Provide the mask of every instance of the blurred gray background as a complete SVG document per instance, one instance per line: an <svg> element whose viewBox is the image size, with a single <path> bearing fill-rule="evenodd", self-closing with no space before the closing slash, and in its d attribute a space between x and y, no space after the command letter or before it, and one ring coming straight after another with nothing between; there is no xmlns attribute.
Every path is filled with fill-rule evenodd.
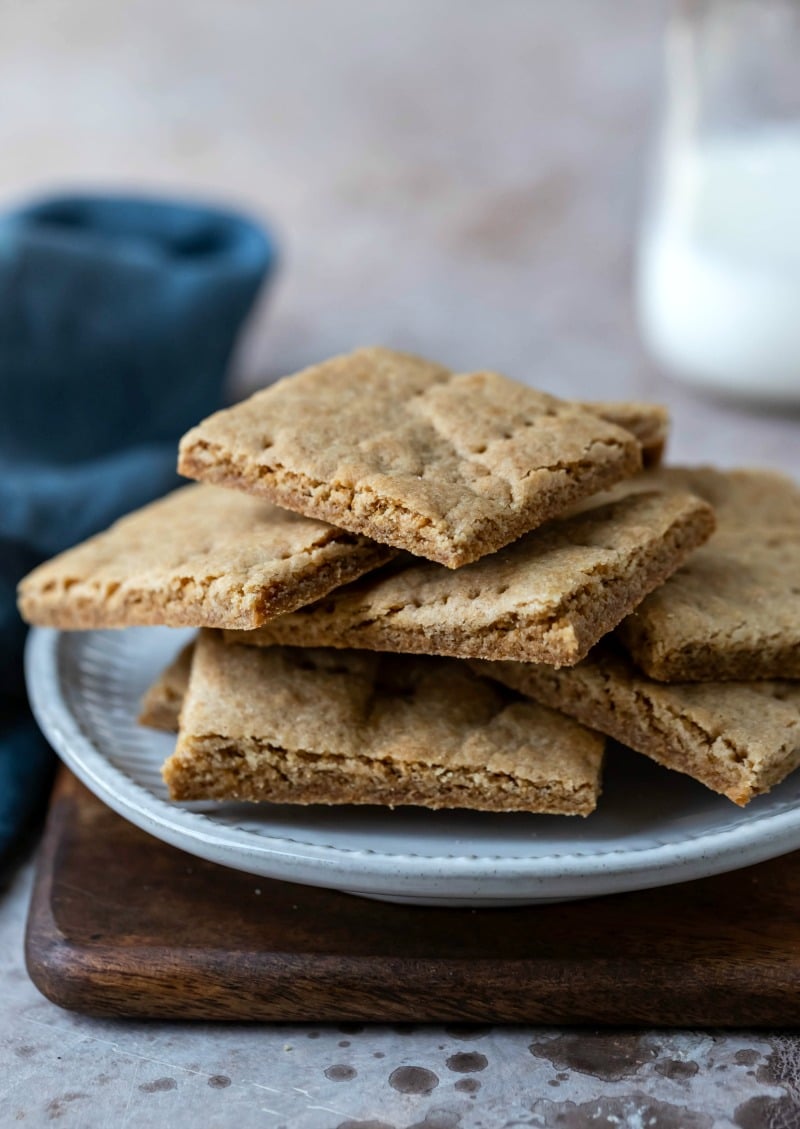
<svg viewBox="0 0 800 1129"><path fill-rule="evenodd" d="M0 196L10 198L44 187L78 184L135 186L229 199L276 225L286 255L280 280L245 367L248 378L284 372L357 343L386 343L430 354L460 368L496 367L559 392L586 391L601 378L620 397L645 390L629 301L630 261L641 169L658 74L662 5L655 3L621 4L619 0L508 0L460 3L456 0L336 0L238 0L174 5L158 0L119 4L72 0L69 4L17 3L3 8L0 53Z"/></svg>
<svg viewBox="0 0 800 1129"><path fill-rule="evenodd" d="M562 395L667 399L677 419L673 458L758 463L800 471L797 421L749 416L739 408L708 404L656 374L637 340L632 301L633 255L658 107L665 6L660 0L405 0L395 3L366 0L236 0L175 5L151 0L116 5L87 0L25 4L18 0L0 11L0 199L10 202L29 193L76 185L136 187L231 201L273 225L283 246L283 267L271 294L263 300L238 359L232 395L356 344L381 343L417 351L465 370L488 366Z"/></svg>

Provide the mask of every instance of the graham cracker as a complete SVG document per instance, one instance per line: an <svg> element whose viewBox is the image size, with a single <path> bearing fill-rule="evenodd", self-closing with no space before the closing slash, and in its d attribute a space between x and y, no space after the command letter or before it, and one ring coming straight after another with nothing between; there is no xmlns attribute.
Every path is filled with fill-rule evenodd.
<svg viewBox="0 0 800 1129"><path fill-rule="evenodd" d="M642 476L646 483L687 488L714 505L718 528L712 539L660 588L649 595L621 625L619 636L639 666L651 677L670 682L800 678L800 489L787 477L764 471L723 471L706 468L663 468Z"/></svg>
<svg viewBox="0 0 800 1129"><path fill-rule="evenodd" d="M28 623L71 630L149 625L255 628L274 615L285 613L321 596L391 558L394 551L325 524L287 512L262 501L214 487L193 485L183 488L117 522L107 530L37 568L19 583L19 610Z"/></svg>
<svg viewBox="0 0 800 1129"><path fill-rule="evenodd" d="M180 713L188 685L194 651L194 641L181 649L177 656L162 672L143 697L138 720L140 725L170 732L178 732Z"/></svg>
<svg viewBox="0 0 800 1129"><path fill-rule="evenodd" d="M540 664L476 662L470 665L477 671L558 710L644 754L664 766L686 774L742 806L777 784L800 764L800 682L773 681L663 684L642 674L616 644L603 641L583 663L564 671Z"/></svg>
<svg viewBox="0 0 800 1129"><path fill-rule="evenodd" d="M453 660L299 648L252 648L225 645L216 633L202 632L197 644L176 748L162 772L174 800L223 799L302 804L378 804L586 815L594 809L599 795L604 739L555 712L517 697Z"/></svg>
<svg viewBox="0 0 800 1129"><path fill-rule="evenodd" d="M641 448L632 434L579 408L491 372L455 374L437 364L386 349L368 348L318 364L263 390L242 403L211 416L184 436L180 444L179 471L188 476L264 497L280 505L457 569L501 548L574 503L633 474L641 465Z"/></svg>
<svg viewBox="0 0 800 1129"><path fill-rule="evenodd" d="M578 402L582 408L632 433L640 444L642 451L643 464L646 468L659 465L663 457L670 430L670 418L668 410L663 406L646 402L626 401L613 402L593 401Z"/></svg>
<svg viewBox="0 0 800 1129"><path fill-rule="evenodd" d="M293 613L275 618L258 631L226 633L226 641L265 646L277 644L367 649L568 664L581 660L598 639L612 629L643 597L673 572L714 529L713 513L707 504L681 491L634 493L594 507L588 501L578 514L554 520L502 550L454 572L407 556Z"/></svg>

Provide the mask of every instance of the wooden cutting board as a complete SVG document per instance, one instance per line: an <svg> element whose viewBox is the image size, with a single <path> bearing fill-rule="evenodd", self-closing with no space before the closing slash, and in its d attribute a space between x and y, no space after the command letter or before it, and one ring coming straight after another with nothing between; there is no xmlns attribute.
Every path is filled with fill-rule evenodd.
<svg viewBox="0 0 800 1129"><path fill-rule="evenodd" d="M29 915L26 949L29 974L45 996L64 1007L100 1016L279 1021L453 1021L666 1026L798 1026L800 1019L800 852L729 875L645 892L528 908L477 910L398 906L247 875L196 859L145 834L115 815L63 770L52 801Z"/></svg>

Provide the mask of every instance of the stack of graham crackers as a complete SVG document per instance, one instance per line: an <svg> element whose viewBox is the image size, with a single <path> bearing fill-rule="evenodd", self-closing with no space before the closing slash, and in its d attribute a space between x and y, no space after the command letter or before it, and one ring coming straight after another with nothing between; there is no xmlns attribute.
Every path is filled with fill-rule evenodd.
<svg viewBox="0 0 800 1129"><path fill-rule="evenodd" d="M147 694L142 722L178 731L177 747L163 768L173 798L340 804L361 803L587 815L597 804L607 735L743 804L780 781L800 763L800 490L786 478L768 472L660 467L668 417L656 405L567 403L490 372L456 375L438 364L379 348L363 349L305 370L204 421L181 441L179 470L202 484L187 486L38 568L20 584L20 608L28 622L69 630L160 624L204 629Z"/></svg>

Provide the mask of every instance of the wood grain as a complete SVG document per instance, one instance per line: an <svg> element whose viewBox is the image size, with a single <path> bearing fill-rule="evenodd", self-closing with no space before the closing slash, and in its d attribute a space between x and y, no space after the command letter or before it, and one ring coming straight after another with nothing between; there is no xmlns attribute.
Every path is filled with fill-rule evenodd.
<svg viewBox="0 0 800 1129"><path fill-rule="evenodd" d="M258 878L204 862L161 843L121 820L63 770L54 795L28 921L26 955L29 973L42 994L61 1006L97 1016L283 1021L328 1020L512 1022L652 1026L796 1026L800 1015L800 852L732 874L657 890L541 907L473 911L387 905L339 893Z"/></svg>

